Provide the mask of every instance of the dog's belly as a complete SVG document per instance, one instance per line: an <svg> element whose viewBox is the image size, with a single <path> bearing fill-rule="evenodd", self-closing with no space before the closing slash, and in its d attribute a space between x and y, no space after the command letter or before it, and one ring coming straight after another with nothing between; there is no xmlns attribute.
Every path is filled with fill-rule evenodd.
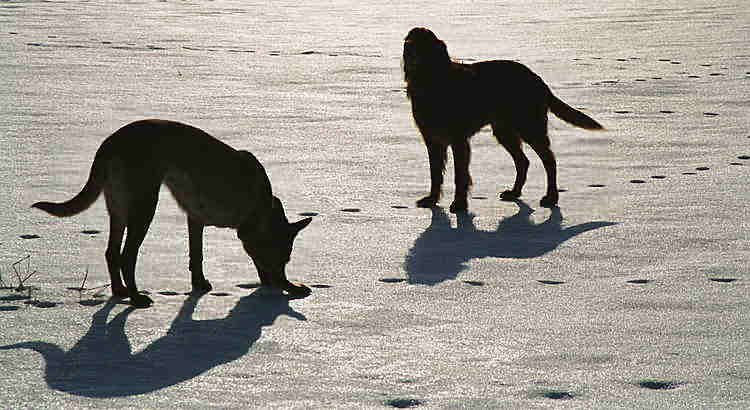
<svg viewBox="0 0 750 410"><path fill-rule="evenodd" d="M235 186L231 186L231 181L217 176L202 176L197 178L185 172L177 170L171 170L165 176L164 181L179 205L189 216L207 226L227 227L236 228L244 222L248 215L248 211L254 208L250 205L249 194Z"/></svg>

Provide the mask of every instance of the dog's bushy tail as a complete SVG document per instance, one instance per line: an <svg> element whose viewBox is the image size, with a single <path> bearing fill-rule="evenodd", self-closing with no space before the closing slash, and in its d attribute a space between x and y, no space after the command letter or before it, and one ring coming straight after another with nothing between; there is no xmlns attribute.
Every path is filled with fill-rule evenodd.
<svg viewBox="0 0 750 410"><path fill-rule="evenodd" d="M103 184L105 177L105 170L99 155L97 155L91 168L88 180L80 192L70 200L64 202L58 203L42 201L33 204L32 208L40 209L52 215L59 217L68 217L82 212L90 207L97 199L102 192Z"/></svg>
<svg viewBox="0 0 750 410"><path fill-rule="evenodd" d="M605 128L595 120L578 110L570 106L552 94L550 92L549 104L549 108L555 115L566 122L578 127L590 130L601 130Z"/></svg>

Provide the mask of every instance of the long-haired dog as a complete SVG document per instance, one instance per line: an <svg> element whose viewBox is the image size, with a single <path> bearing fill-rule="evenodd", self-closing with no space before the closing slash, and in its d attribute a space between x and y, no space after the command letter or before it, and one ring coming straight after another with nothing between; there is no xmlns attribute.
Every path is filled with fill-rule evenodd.
<svg viewBox="0 0 750 410"><path fill-rule="evenodd" d="M468 209L467 194L472 182L469 171L470 153L469 138L489 123L497 140L510 154L515 164L516 176L513 188L500 193L501 200L513 200L519 198L526 180L529 161L522 150L522 142L526 142L542 160L547 176L547 192L540 202L542 207L555 207L558 201L558 190L556 180L556 159L550 148L547 125L548 110L572 125L586 129L595 130L603 128L598 122L557 98L541 78L524 65L513 61L497 60L465 64L452 61L445 44L429 29L419 27L411 29L405 39L403 53L403 64L408 97L411 101L413 117L427 147L430 167L431 183L430 194L417 202L418 207L434 207L440 199L448 145L454 157L456 193L450 208L451 213Z"/></svg>

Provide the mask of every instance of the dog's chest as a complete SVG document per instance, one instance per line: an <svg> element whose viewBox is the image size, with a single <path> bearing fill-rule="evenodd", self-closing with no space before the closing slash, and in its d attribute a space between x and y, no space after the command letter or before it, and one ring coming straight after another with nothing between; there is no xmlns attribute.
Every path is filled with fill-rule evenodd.
<svg viewBox="0 0 750 410"><path fill-rule="evenodd" d="M488 114L483 107L470 100L456 98L450 94L431 93L412 97L412 111L415 122L424 136L439 141L444 144L448 144L456 138L467 138L477 132L480 128L488 123Z"/></svg>
<svg viewBox="0 0 750 410"><path fill-rule="evenodd" d="M165 176L164 181L181 208L191 217L208 226L229 227L237 227L244 221L250 208L248 194L229 179L214 175L196 175L177 170L171 170Z"/></svg>

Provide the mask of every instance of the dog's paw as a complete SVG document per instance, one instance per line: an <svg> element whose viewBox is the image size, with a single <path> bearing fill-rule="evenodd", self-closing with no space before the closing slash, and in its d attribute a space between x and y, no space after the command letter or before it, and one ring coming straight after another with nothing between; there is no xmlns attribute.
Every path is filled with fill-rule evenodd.
<svg viewBox="0 0 750 410"><path fill-rule="evenodd" d="M455 214L456 213L466 212L468 209L468 203L467 199L463 198L464 199L458 199L454 200L452 204L450 205L449 210L450 212Z"/></svg>
<svg viewBox="0 0 750 410"><path fill-rule="evenodd" d="M130 305L136 308L148 308L153 304L153 300L149 297L142 294L130 295Z"/></svg>
<svg viewBox="0 0 750 410"><path fill-rule="evenodd" d="M301 283L296 283L288 282L287 286L284 289L290 297L299 298L303 298L308 296L313 292L310 288L305 285Z"/></svg>
<svg viewBox="0 0 750 410"><path fill-rule="evenodd" d="M119 287L112 286L112 296L114 297L118 297L125 298L129 296L129 293L126 287L123 286Z"/></svg>
<svg viewBox="0 0 750 410"><path fill-rule="evenodd" d="M540 206L542 207L549 208L553 208L557 206L558 200L558 196L556 195L545 195L540 201Z"/></svg>
<svg viewBox="0 0 750 410"><path fill-rule="evenodd" d="M431 196L426 196L426 197L419 199L416 203L417 207L424 208L431 208L436 206L438 201L439 200L435 197Z"/></svg>
<svg viewBox="0 0 750 410"><path fill-rule="evenodd" d="M192 289L191 294L199 295L200 294L204 294L209 292L213 289L212 286L209 281L208 281L204 279L203 281L197 283L195 282L192 283Z"/></svg>
<svg viewBox="0 0 750 410"><path fill-rule="evenodd" d="M283 294L283 290L280 288L264 285L259 286L254 293L255 294L261 296L271 296L275 297L284 295Z"/></svg>
<svg viewBox="0 0 750 410"><path fill-rule="evenodd" d="M500 199L504 201L514 201L521 197L521 192L511 190L507 190L502 192L499 196Z"/></svg>

